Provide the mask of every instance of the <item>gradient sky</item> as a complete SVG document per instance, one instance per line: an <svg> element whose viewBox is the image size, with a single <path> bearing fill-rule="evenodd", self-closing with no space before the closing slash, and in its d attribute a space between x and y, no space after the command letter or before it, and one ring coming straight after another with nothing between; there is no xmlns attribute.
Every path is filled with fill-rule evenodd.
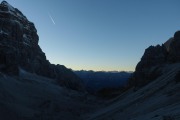
<svg viewBox="0 0 180 120"><path fill-rule="evenodd" d="M34 23L38 31L39 39L39 45L46 54L47 59L52 63L65 65L67 67L76 70L103 70L107 71L116 70L134 71L136 65L143 55L145 48L151 45L155 45L164 43L168 39L173 36L174 32L180 29L180 0L7 0L11 5L19 9L28 19Z"/></svg>

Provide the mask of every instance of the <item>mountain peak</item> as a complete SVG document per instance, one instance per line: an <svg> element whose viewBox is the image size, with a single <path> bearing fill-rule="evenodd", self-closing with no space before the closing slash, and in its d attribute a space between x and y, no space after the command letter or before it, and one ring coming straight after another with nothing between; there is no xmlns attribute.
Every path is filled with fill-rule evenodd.
<svg viewBox="0 0 180 120"><path fill-rule="evenodd" d="M180 30L179 30L175 32L174 37L176 39L180 40Z"/></svg>
<svg viewBox="0 0 180 120"><path fill-rule="evenodd" d="M21 11L20 11L16 8L15 8L7 2L6 1L2 1L0 5L0 12L2 12L12 16L15 18L17 18L21 20L22 21L28 21L26 17L26 16L23 15Z"/></svg>
<svg viewBox="0 0 180 120"><path fill-rule="evenodd" d="M159 70L159 67L168 64L179 63L180 61L180 31L176 31L174 34L174 37L172 37L165 42L165 43L160 46L160 45L155 46L151 46L145 50L144 54L141 59L141 61L137 64L136 69L136 70L134 73L134 78L135 86L138 87L144 86L144 85L160 76L163 72Z"/></svg>
<svg viewBox="0 0 180 120"><path fill-rule="evenodd" d="M1 3L2 4L10 4L8 2L3 0Z"/></svg>
<svg viewBox="0 0 180 120"><path fill-rule="evenodd" d="M37 31L34 24L27 19L23 14L22 12L12 6L8 3L8 2L4 1L0 4L0 24L1 22L0 29L0 72L7 73L5 74L17 75L21 72L20 71L19 69L23 69L29 72L37 74L43 76L55 79L60 84L73 89L78 89L78 90L82 88L80 80L72 71L61 65L55 65L50 63L46 58L46 56L44 52L43 52L38 44L39 38Z"/></svg>
<svg viewBox="0 0 180 120"><path fill-rule="evenodd" d="M13 8L7 1L3 1L2 0L1 5L5 5L9 7Z"/></svg>

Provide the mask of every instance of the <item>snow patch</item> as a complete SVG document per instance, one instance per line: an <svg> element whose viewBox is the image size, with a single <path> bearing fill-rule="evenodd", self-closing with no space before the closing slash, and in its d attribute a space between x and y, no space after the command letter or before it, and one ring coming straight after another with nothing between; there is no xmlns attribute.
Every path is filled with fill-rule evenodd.
<svg viewBox="0 0 180 120"><path fill-rule="evenodd" d="M30 44L30 40L26 34L23 34L23 41L24 39L23 44L27 45L30 46L32 46Z"/></svg>
<svg viewBox="0 0 180 120"><path fill-rule="evenodd" d="M23 42L23 44L27 46L32 46L28 44L29 43Z"/></svg>
<svg viewBox="0 0 180 120"><path fill-rule="evenodd" d="M5 32L4 32L1 28L0 33L0 34L4 35L2 34L7 35L9 34Z"/></svg>

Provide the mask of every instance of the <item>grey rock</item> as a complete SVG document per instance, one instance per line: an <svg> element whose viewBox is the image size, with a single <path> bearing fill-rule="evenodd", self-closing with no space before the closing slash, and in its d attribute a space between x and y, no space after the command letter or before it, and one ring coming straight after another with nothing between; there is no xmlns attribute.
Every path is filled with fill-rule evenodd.
<svg viewBox="0 0 180 120"><path fill-rule="evenodd" d="M155 46L151 46L146 49L140 61L137 65L135 71L133 75L133 78L130 79L130 82L131 86L135 86L137 88L143 86L148 83L154 80L159 77L162 73L162 71L158 69L164 65L176 63L180 62L180 31L176 31L178 32L175 32L174 37L171 38L164 43L165 44Z"/></svg>
<svg viewBox="0 0 180 120"><path fill-rule="evenodd" d="M43 76L55 79L59 83L62 85L72 89L80 90L84 89L80 79L69 69L68 70L65 66L59 65L54 65L49 62L46 58L45 54L41 49L39 45L38 46L39 36L37 35L37 31L34 24L27 19L18 9L13 7L8 3L4 0L0 5L0 67L0 71L10 75L18 75L19 73L19 68L21 68L29 72L37 74Z"/></svg>

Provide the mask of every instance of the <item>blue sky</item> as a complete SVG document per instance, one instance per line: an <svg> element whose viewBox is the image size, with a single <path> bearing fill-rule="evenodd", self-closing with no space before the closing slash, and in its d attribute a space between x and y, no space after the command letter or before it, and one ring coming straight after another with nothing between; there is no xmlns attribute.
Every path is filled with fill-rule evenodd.
<svg viewBox="0 0 180 120"><path fill-rule="evenodd" d="M151 45L155 45L164 43L168 39L173 36L174 32L180 29L180 17L179 13L180 9L180 0L6 0L12 5L20 10L28 19L34 23L38 31L39 39L39 45L46 54L47 59L52 63L65 65L67 67L76 70L103 70L107 71L116 70L134 71L136 65L144 53L145 48Z"/></svg>

